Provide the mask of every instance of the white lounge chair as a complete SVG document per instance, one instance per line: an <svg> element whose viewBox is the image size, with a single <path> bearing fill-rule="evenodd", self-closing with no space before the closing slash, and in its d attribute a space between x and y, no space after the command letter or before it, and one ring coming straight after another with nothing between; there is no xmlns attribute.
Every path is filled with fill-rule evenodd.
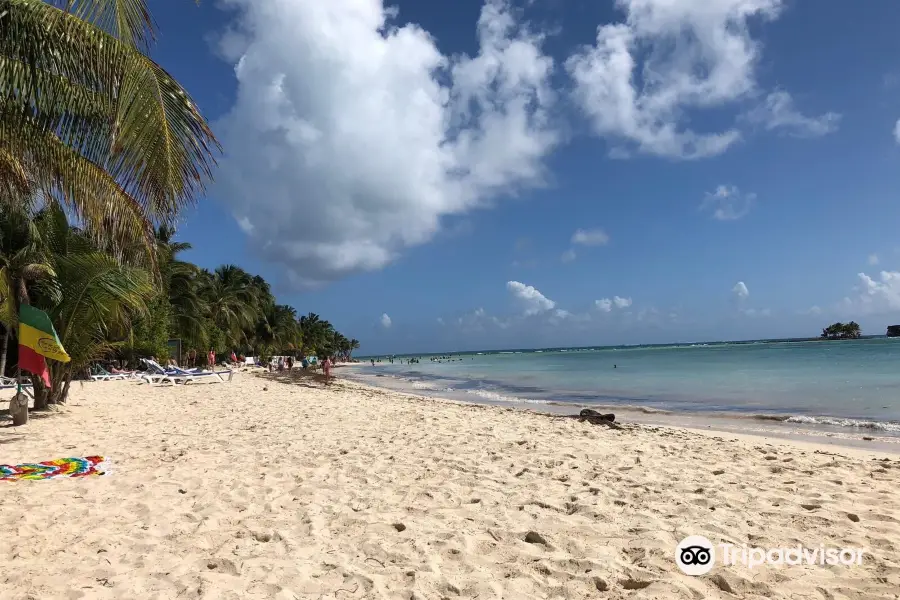
<svg viewBox="0 0 900 600"><path fill-rule="evenodd" d="M143 373L139 376L140 380L145 381L150 385L159 385L167 383L175 383L173 376L164 369L157 363L149 359L139 359L147 366L147 371Z"/></svg>
<svg viewBox="0 0 900 600"><path fill-rule="evenodd" d="M96 367L97 373L90 376L93 381L125 380L129 378L130 374L114 374L107 371L101 366L97 365Z"/></svg>
<svg viewBox="0 0 900 600"><path fill-rule="evenodd" d="M233 376L233 371L229 370L216 372L217 371L186 370L175 367L165 369L160 365L154 361L147 359L143 359L145 363L149 366L149 371L141 376L141 379L152 385L159 385L197 382L218 383L223 383L230 382ZM222 376L227 374L227 379Z"/></svg>
<svg viewBox="0 0 900 600"><path fill-rule="evenodd" d="M4 377L3 382L0 386L0 391L13 390L17 390L17 384L14 379ZM22 383L22 391L24 392L33 399L34 397L31 383ZM12 383L8 383L11 379Z"/></svg>
<svg viewBox="0 0 900 600"><path fill-rule="evenodd" d="M184 370L176 367L172 367L169 372L176 377L181 379L184 384L195 382L218 383L225 383L230 382L233 376L233 371L229 369L222 371L218 371ZM224 376L227 375L227 380Z"/></svg>

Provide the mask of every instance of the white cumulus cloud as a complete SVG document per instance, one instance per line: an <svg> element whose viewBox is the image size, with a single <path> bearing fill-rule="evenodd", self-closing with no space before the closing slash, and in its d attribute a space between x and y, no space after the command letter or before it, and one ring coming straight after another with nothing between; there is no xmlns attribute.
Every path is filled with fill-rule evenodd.
<svg viewBox="0 0 900 600"><path fill-rule="evenodd" d="M740 299L746 299L749 295L749 291L747 285L742 281L738 281L732 289L733 294Z"/></svg>
<svg viewBox="0 0 900 600"><path fill-rule="evenodd" d="M710 109L729 104L749 96L755 89L754 69L759 55L759 45L751 39L747 21L754 17L775 18L783 4L780 0L617 0L616 5L625 12L625 21L599 26L595 43L572 56L565 64L575 83L575 98L599 135L619 141L644 153L681 158L696 158L720 154L741 137L736 128L699 134L686 126L688 110Z"/></svg>
<svg viewBox="0 0 900 600"><path fill-rule="evenodd" d="M508 281L506 285L508 290L512 293L524 308L524 314L529 315L533 315L553 309L557 304L553 301L546 297L534 287L517 281Z"/></svg>
<svg viewBox="0 0 900 600"><path fill-rule="evenodd" d="M779 90L769 94L761 104L746 115L747 119L752 122L760 125L767 130L782 130L791 135L798 137L820 137L836 131L842 117L838 114L831 111L817 117L809 117L802 114L795 108L793 100L789 93Z"/></svg>
<svg viewBox="0 0 900 600"><path fill-rule="evenodd" d="M754 193L743 193L735 185L719 185L714 192L707 192L700 209L711 213L714 219L724 221L737 220L747 215L752 207L756 197Z"/></svg>
<svg viewBox="0 0 900 600"><path fill-rule="evenodd" d="M541 51L541 39L517 22L505 0L487 0L477 24L479 51L475 56L444 56L432 37L418 25L396 22L397 12L375 0L221 0L236 11L236 21L222 41L221 51L236 61L237 96L234 105L215 127L228 152L220 167L218 193L248 235L252 245L268 259L285 264L289 278L297 284L312 285L388 264L405 248L427 242L440 230L443 220L485 205L493 199L543 182L542 159L560 140L547 115L555 97L549 84L554 62Z"/></svg>
<svg viewBox="0 0 900 600"><path fill-rule="evenodd" d="M761 53L761 45L751 37L750 21L777 18L785 2L781 0L616 0L616 6L625 13L624 21L599 26L594 44L582 49L567 60L566 67L574 82L574 99L591 122L595 132L613 143L610 156L627 157L633 151L660 156L689 159L711 156L722 153L742 137L735 125L701 133L688 127L691 113L704 110L719 111L724 107L742 104L758 95L755 70ZM772 92L749 117L769 129L784 129L797 135L822 135L837 128L839 116L831 112L811 119L798 112L786 91Z"/></svg>
<svg viewBox="0 0 900 600"><path fill-rule="evenodd" d="M877 280L864 273L857 273L860 283L858 296L854 299L845 300L846 307L868 314L879 314L896 312L900 311L900 272L894 271L881 271Z"/></svg>
<svg viewBox="0 0 900 600"><path fill-rule="evenodd" d="M589 230L579 229L572 234L571 243L580 245L591 246L606 245L610 239L607 233L601 229L593 229Z"/></svg>
<svg viewBox="0 0 900 600"><path fill-rule="evenodd" d="M869 265L875 266L874 265L879 265L879 258L877 254L874 253L869 255L867 260Z"/></svg>
<svg viewBox="0 0 900 600"><path fill-rule="evenodd" d="M606 298L595 300L594 304L596 309L602 312L611 312L612 308L622 309L630 307L632 304L632 299L629 297L621 297L616 295L612 299Z"/></svg>
<svg viewBox="0 0 900 600"><path fill-rule="evenodd" d="M615 296L614 295L613 302L617 308L625 308L630 307L632 303L632 299L630 297L626 298Z"/></svg>
<svg viewBox="0 0 900 600"><path fill-rule="evenodd" d="M392 320L389 316L388 314L384 313L381 317L380 321L382 326L385 328L390 328L392 324Z"/></svg>
<svg viewBox="0 0 900 600"><path fill-rule="evenodd" d="M893 135L897 143L900 144L900 119L898 119L894 126L893 131Z"/></svg>

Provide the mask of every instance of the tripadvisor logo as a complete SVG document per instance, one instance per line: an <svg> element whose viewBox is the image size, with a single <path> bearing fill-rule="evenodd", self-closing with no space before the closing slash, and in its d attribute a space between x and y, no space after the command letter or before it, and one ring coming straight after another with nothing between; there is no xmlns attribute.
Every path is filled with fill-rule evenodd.
<svg viewBox="0 0 900 600"><path fill-rule="evenodd" d="M861 565L866 551L860 548L841 548L827 547L823 544L813 548L807 548L799 545L794 547L769 549L724 543L719 544L718 548L704 536L688 536L678 544L675 554L675 560L681 571L688 575L695 576L703 575L709 572L715 564L718 556L721 564L725 566L740 564L750 569L763 565L779 566L784 565L841 565L846 566Z"/></svg>
<svg viewBox="0 0 900 600"><path fill-rule="evenodd" d="M715 562L715 549L712 543L706 537L693 535L685 538L678 544L675 555L676 563L683 572L688 575L697 576L708 573L713 567Z"/></svg>

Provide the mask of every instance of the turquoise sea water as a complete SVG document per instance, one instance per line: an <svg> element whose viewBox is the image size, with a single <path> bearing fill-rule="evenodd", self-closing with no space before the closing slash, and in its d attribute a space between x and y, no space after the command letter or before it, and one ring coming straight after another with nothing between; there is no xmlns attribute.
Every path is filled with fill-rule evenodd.
<svg viewBox="0 0 900 600"><path fill-rule="evenodd" d="M384 383L389 379L421 393L497 403L551 403L632 407L673 411L711 412L841 427L863 428L900 434L900 339L876 338L850 341L772 341L602 348L527 350L454 354L451 361L432 361L430 355L419 355L419 364L406 364L404 357L391 364L384 358L377 366L354 369L362 379Z"/></svg>

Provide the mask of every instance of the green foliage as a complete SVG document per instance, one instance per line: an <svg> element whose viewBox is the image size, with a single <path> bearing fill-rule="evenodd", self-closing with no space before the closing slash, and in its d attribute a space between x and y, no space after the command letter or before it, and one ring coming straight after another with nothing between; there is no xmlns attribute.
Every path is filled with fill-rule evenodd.
<svg viewBox="0 0 900 600"><path fill-rule="evenodd" d="M19 303L31 302L49 313L72 362L51 364L51 401L63 401L72 377L78 377L92 361L114 355L167 357L167 339L180 337L185 352L195 349L202 358L211 347L221 354L242 348L247 353L280 353L310 350L320 353L347 353L354 347L326 321L303 324L292 307L277 304L267 281L230 264L209 272L178 257L190 245L173 241L171 225L180 209L202 195L220 147L188 92L146 55L154 37L146 0L0 0L0 318L7 331L14 331Z"/></svg>
<svg viewBox="0 0 900 600"><path fill-rule="evenodd" d="M822 339L836 340L837 339L855 339L861 337L861 329L858 323L852 321L848 323L837 322L823 329L821 336Z"/></svg>
<svg viewBox="0 0 900 600"><path fill-rule="evenodd" d="M218 146L209 126L186 91L145 53L152 38L149 25L152 21L143 0L0 0L0 200L11 205L36 191L64 205L89 235L120 250L135 242L152 243L152 222L171 220L181 207L200 196L211 172Z"/></svg>
<svg viewBox="0 0 900 600"><path fill-rule="evenodd" d="M212 349L217 353L225 353L227 349L226 334L216 326L210 322L207 326L206 332L206 336L208 340L207 346L210 347L202 346L204 350Z"/></svg>
<svg viewBox="0 0 900 600"><path fill-rule="evenodd" d="M48 399L52 402L64 401L72 377L84 372L91 362L110 355L124 344L132 330L135 317L148 317L148 303L155 299L151 273L143 267L122 264L117 258L100 249L84 231L70 227L60 207L51 206L35 214L33 222L42 244L41 251L52 268L54 275L50 284L35 288L29 298L32 304L48 313L71 360L67 363L48 361L52 385L48 397L40 393L35 405L40 408Z"/></svg>
<svg viewBox="0 0 900 600"><path fill-rule="evenodd" d="M187 245L173 242L169 231L157 231L159 272L154 272L141 252L122 260L86 232L70 225L62 208L54 204L23 218L0 204L0 276L0 292L13 296L20 289L23 299L48 312L72 361L68 364L51 362L50 401L63 401L71 379L80 376L94 360L117 356L127 358L134 365L139 357L154 356L161 360L168 359L168 339L182 338L184 353L195 349L202 365L210 347L221 357L235 351L263 357L295 353L348 358L360 344L336 331L332 324L312 312L297 319L297 312L292 306L277 304L265 281L229 264L209 273L176 257Z"/></svg>
<svg viewBox="0 0 900 600"><path fill-rule="evenodd" d="M137 358L153 356L162 361L169 360L169 349L167 343L170 338L170 328L172 308L167 297L161 294L156 294L148 304L148 311L134 318L132 331L123 350L130 364L138 364Z"/></svg>

